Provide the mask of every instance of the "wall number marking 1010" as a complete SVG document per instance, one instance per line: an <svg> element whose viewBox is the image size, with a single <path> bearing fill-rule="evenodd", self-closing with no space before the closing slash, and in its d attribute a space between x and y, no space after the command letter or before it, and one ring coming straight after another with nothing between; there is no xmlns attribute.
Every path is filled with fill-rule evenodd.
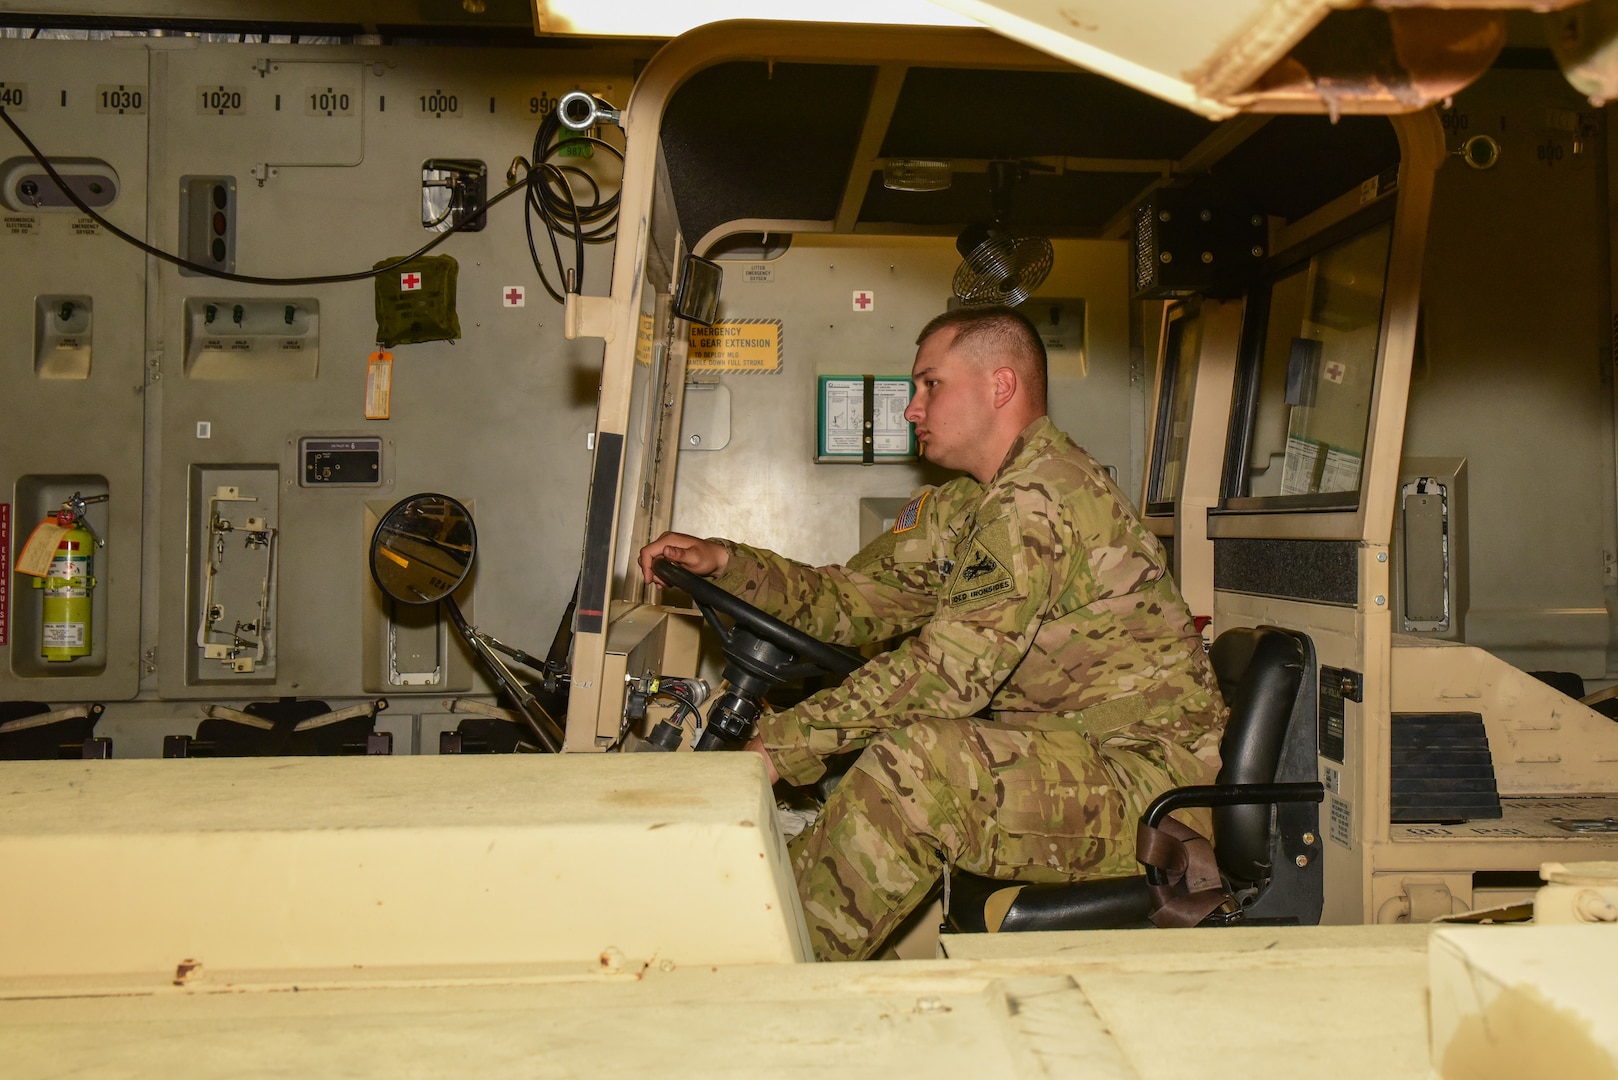
<svg viewBox="0 0 1618 1080"><path fill-rule="evenodd" d="M244 96L242 87L218 85L198 87L198 113L204 115L241 115L244 111L243 106Z"/></svg>
<svg viewBox="0 0 1618 1080"><path fill-rule="evenodd" d="M418 91L418 116L426 118L457 118L462 115L460 102L457 94L439 89L431 89Z"/></svg>
<svg viewBox="0 0 1618 1080"><path fill-rule="evenodd" d="M4 107L14 111L25 111L27 102L27 89L25 83L0 81L0 107Z"/></svg>
<svg viewBox="0 0 1618 1080"><path fill-rule="evenodd" d="M336 117L353 115L357 92L346 88L322 87L311 87L305 90L303 98L305 115L311 116Z"/></svg>
<svg viewBox="0 0 1618 1080"><path fill-rule="evenodd" d="M141 85L111 84L99 84L96 89L96 112L103 114L142 114L146 113L147 95L147 88Z"/></svg>

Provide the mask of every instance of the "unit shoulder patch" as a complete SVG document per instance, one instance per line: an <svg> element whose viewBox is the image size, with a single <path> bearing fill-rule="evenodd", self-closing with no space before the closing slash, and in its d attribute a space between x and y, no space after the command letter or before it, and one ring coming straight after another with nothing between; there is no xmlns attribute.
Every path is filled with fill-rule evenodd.
<svg viewBox="0 0 1618 1080"><path fill-rule="evenodd" d="M996 597L1012 592L1015 586L1015 577L1012 571L1010 553L996 531L981 531L973 536L962 557L958 560L948 588L948 605L953 608L969 607Z"/></svg>
<svg viewBox="0 0 1618 1080"><path fill-rule="evenodd" d="M927 491L912 499L897 515L892 532L898 534L913 530L919 525L921 512L924 505L931 492Z"/></svg>

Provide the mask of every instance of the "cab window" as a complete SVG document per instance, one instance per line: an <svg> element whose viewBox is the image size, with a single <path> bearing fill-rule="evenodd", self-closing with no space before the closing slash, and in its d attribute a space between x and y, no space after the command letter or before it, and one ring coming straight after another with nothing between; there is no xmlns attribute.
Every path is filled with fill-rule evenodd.
<svg viewBox="0 0 1618 1080"><path fill-rule="evenodd" d="M1152 515L1171 515L1182 490L1186 449L1201 341L1201 315L1193 304L1178 304L1168 313L1163 352L1163 374L1154 429L1152 467L1147 496L1147 514Z"/></svg>
<svg viewBox="0 0 1618 1080"><path fill-rule="evenodd" d="M1226 469L1224 508L1357 508L1376 366L1392 225L1390 199L1372 212L1373 221L1357 218L1311 244L1260 285L1250 298Z"/></svg>

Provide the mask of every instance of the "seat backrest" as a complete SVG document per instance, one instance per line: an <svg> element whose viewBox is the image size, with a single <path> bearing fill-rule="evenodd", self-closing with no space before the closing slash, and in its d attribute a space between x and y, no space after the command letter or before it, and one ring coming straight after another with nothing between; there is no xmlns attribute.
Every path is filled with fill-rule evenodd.
<svg viewBox="0 0 1618 1080"><path fill-rule="evenodd" d="M1216 781L1220 784L1271 783L1275 779L1305 673L1306 647L1300 636L1278 627L1263 627L1231 629L1221 634L1211 648L1211 662L1231 715L1221 743L1222 766ZM1262 882L1271 875L1270 805L1240 805L1214 808L1214 840L1220 867L1237 882Z"/></svg>

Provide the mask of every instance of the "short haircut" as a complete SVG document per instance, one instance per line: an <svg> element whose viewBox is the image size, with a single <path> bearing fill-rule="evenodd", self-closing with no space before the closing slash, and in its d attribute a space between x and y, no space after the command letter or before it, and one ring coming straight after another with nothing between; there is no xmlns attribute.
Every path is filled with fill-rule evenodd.
<svg viewBox="0 0 1618 1080"><path fill-rule="evenodd" d="M1001 306L963 306L936 316L921 331L916 340L918 346L938 332L952 328L956 333L950 348L963 350L978 359L1001 362L1013 367L1024 382L1032 402L1043 408L1046 402L1047 370L1047 353L1039 332L1028 318L1012 308Z"/></svg>

